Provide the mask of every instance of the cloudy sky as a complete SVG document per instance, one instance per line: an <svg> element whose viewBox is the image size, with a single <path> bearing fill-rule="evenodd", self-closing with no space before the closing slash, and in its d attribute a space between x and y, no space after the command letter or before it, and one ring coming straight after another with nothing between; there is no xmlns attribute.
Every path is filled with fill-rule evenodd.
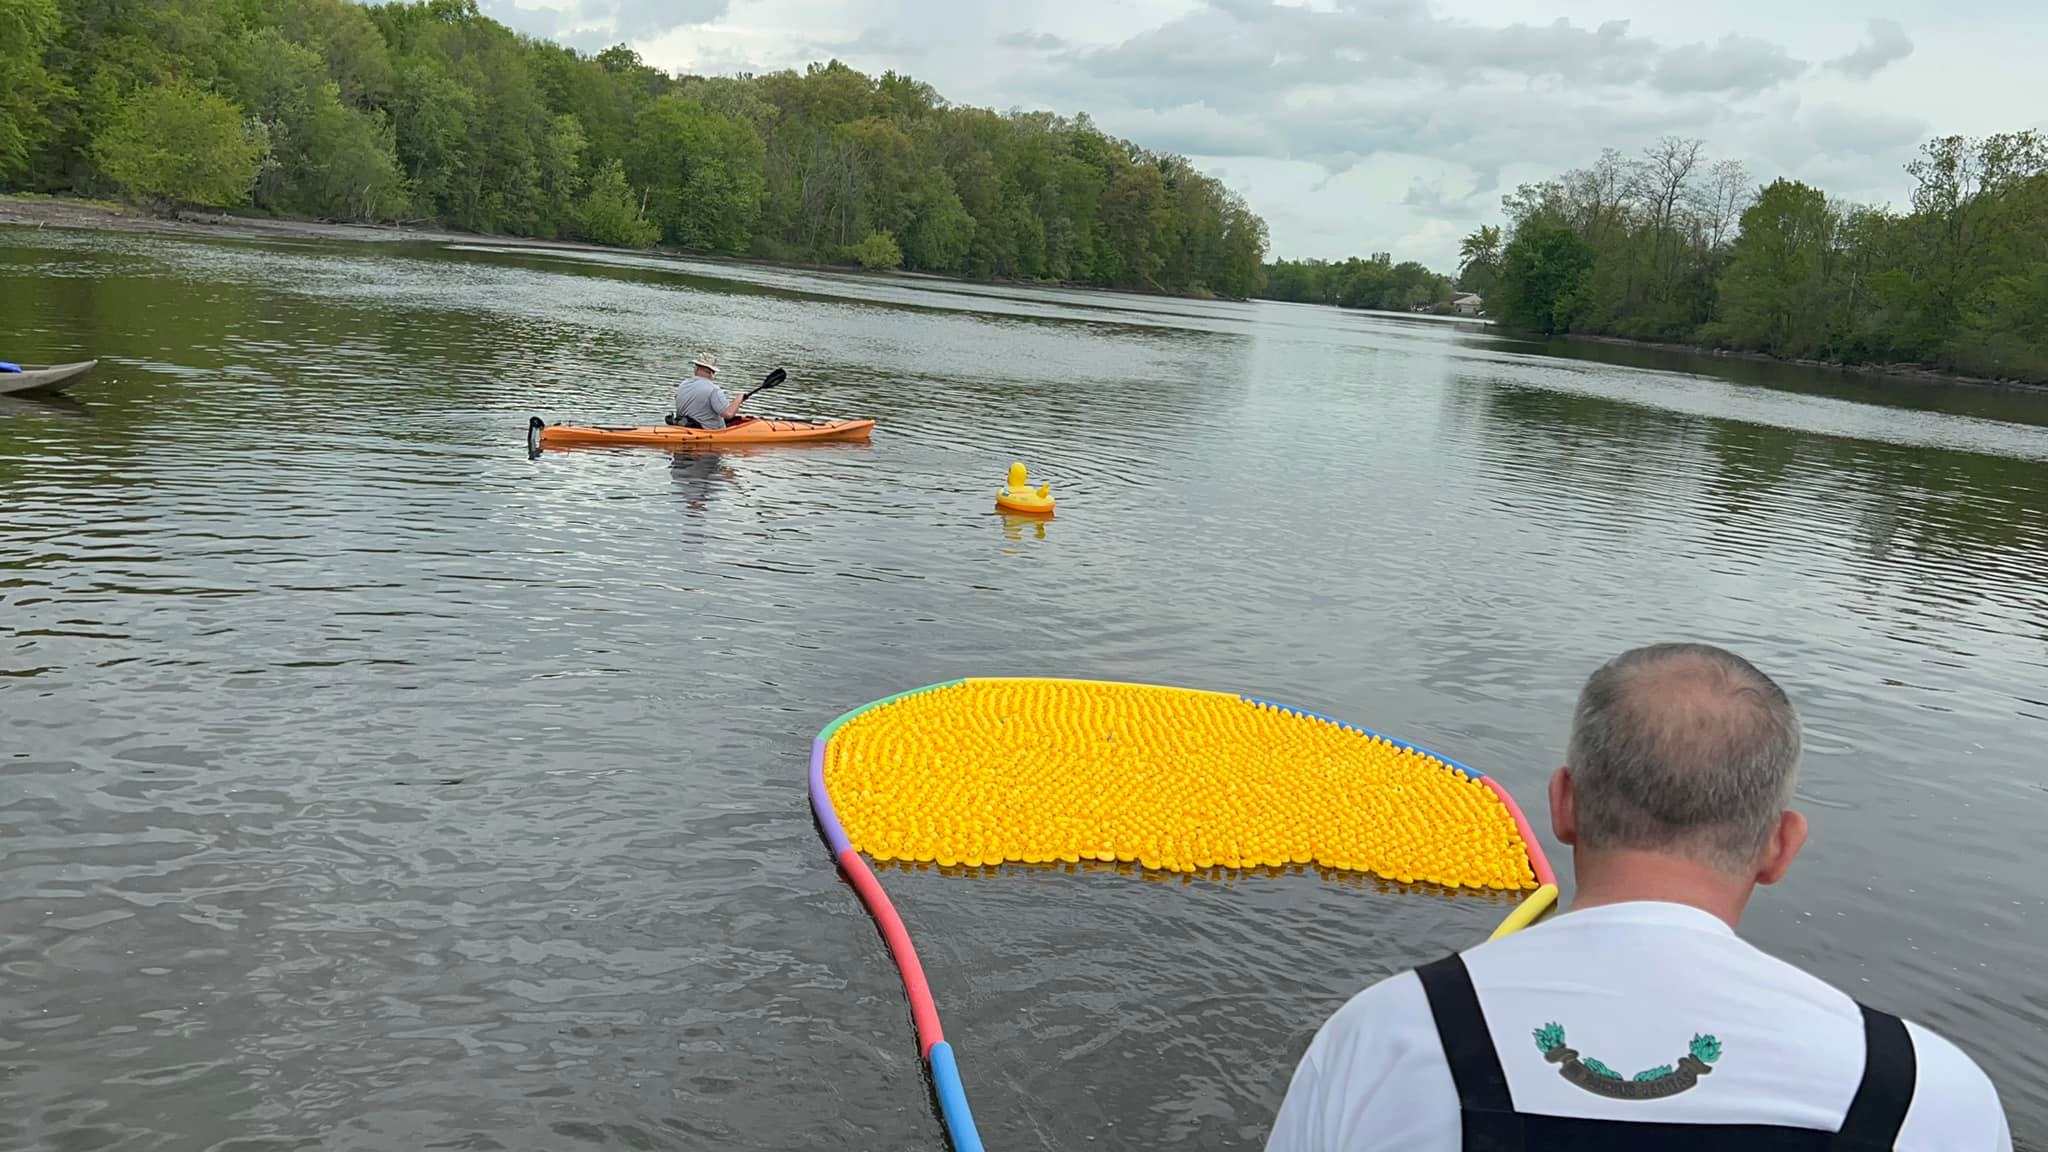
<svg viewBox="0 0 2048 1152"><path fill-rule="evenodd" d="M1705 139L1712 158L1738 157L1761 182L1784 174L1853 200L1902 203L1908 189L1902 166L1925 137L2048 126L2048 22L2037 0L1694 0L1026 0L481 0L483 10L517 28L590 49L625 40L657 67L707 74L771 70L836 57L873 74L892 68L928 81L954 103L1089 112L1101 127L1152 148L1183 153L1239 190L1270 223L1274 255L1339 257L1386 249L1449 269L1459 236L1498 217L1501 192L1593 160L1604 146L1632 154L1666 132Z"/></svg>

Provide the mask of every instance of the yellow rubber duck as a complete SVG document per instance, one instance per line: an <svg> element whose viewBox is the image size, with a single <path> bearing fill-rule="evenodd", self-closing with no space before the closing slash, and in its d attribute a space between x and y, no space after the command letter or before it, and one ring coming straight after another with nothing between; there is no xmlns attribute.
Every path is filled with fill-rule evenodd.
<svg viewBox="0 0 2048 1152"><path fill-rule="evenodd" d="M998 509L1020 513L1047 515L1054 513L1055 502L1050 493L1050 484L1042 484L1035 489L1029 487L1028 472L1023 462L1012 463L1009 472L1007 485L999 491L996 500Z"/></svg>

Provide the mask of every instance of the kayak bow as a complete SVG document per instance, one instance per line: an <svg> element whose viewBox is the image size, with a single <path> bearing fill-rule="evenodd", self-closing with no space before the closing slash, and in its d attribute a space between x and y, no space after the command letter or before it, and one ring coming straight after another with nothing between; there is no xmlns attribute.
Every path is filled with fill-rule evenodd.
<svg viewBox="0 0 2048 1152"><path fill-rule="evenodd" d="M96 366L96 359L82 362L51 366L19 365L19 371L0 372L0 395L14 395L55 392L83 377Z"/></svg>

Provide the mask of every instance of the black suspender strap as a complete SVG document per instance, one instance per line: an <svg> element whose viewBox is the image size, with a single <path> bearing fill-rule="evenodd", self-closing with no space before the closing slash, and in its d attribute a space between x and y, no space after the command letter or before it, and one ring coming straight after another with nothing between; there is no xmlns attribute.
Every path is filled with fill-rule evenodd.
<svg viewBox="0 0 2048 1152"><path fill-rule="evenodd" d="M1520 1152L1525 1147L1522 1120L1515 1113L1508 1084L1467 969L1461 957L1454 954L1417 969L1460 1101L1464 1152Z"/></svg>
<svg viewBox="0 0 2048 1152"><path fill-rule="evenodd" d="M1530 1148L1569 1148L1579 1152L1599 1148L1827 1148L1832 1152L1892 1152L1917 1087L1917 1062L1911 1037L1900 1018L1859 1005L1866 1035L1863 1076L1838 1132L1736 1125L1698 1125L1582 1120L1563 1117L1516 1115L1505 1074L1466 966L1455 953L1417 969L1459 1099L1464 1152L1526 1152Z"/></svg>
<svg viewBox="0 0 2048 1152"><path fill-rule="evenodd" d="M1832 1146L1838 1152L1861 1152L1893 1149L1917 1086L1917 1064L1913 1043L1904 1023L1897 1017L1859 1004L1864 1027L1866 1052L1862 1079Z"/></svg>

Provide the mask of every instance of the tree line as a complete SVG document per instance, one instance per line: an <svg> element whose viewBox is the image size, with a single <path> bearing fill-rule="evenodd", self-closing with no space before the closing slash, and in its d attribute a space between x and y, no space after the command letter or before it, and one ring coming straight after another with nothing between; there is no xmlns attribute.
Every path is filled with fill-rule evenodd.
<svg viewBox="0 0 2048 1152"><path fill-rule="evenodd" d="M1749 351L1847 364L1920 364L1972 375L2048 382L2048 137L2031 131L1972 139L1953 135L1932 140L1906 168L1915 185L1907 210L1846 203L1802 182L1780 179L1758 189L1735 161L1708 162L1700 141L1666 137L1633 160L1609 149L1595 164L1543 183L1524 185L1503 199L1508 236L1466 238L1464 280L1489 284L1488 312L1509 326L1544 333L1590 333Z"/></svg>
<svg viewBox="0 0 2048 1152"><path fill-rule="evenodd" d="M1337 263L1318 259L1274 261L1266 267L1263 297L1290 302L1313 303L1363 309L1446 311L1456 288L1452 280L1414 261L1394 263L1390 253L1379 252L1366 259L1353 257Z"/></svg>
<svg viewBox="0 0 2048 1152"><path fill-rule="evenodd" d="M716 78L667 75L622 45L591 55L516 34L461 0L366 5L330 0L0 0L0 186L91 195L117 191L159 206L246 206L281 215L352 221L412 221L481 232L860 265L979 277L1019 277L1164 292L1249 297L1262 279L1267 227L1240 197L1178 156L1152 152L1097 130L1087 118L951 106L928 85L891 72L874 79L835 61L798 71Z"/></svg>

